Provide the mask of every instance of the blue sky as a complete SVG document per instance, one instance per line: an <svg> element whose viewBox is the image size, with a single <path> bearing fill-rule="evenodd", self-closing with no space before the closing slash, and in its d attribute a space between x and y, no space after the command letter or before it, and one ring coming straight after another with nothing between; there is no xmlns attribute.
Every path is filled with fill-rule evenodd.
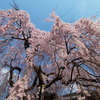
<svg viewBox="0 0 100 100"><path fill-rule="evenodd" d="M33 23L37 26L36 27L42 30L50 30L52 25L52 22L47 22L43 20L47 18L48 18L51 13L54 8L56 8L56 11L57 15L62 16L61 19L66 22L72 22L82 17L90 17L94 15L96 15L96 14L100 9L100 0L15 0L15 1L19 6L19 8L24 10L28 12L30 15L32 23ZM13 1L11 0L0 0L0 10L4 9L2 10L10 9L11 7L9 3L13 3ZM67 12L70 10L70 11L68 14ZM99 15L100 13L100 12L98 13Z"/></svg>

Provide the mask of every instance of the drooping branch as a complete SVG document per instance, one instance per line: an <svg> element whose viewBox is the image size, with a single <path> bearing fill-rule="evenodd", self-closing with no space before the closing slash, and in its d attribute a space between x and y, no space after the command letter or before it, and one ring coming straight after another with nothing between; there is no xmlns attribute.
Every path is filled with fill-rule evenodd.
<svg viewBox="0 0 100 100"><path fill-rule="evenodd" d="M53 80L49 82L45 87L46 88L48 88L53 84L58 81L62 79L63 75L62 75L65 68L64 67L60 67L62 68L59 68L57 76L53 79L51 79Z"/></svg>
<svg viewBox="0 0 100 100"><path fill-rule="evenodd" d="M74 79L73 78L73 74L75 66L74 64L71 71L71 79L70 80Z"/></svg>
<svg viewBox="0 0 100 100"><path fill-rule="evenodd" d="M13 87L14 82L13 81L13 74L14 72L12 71L17 70L18 70L20 74L21 70L21 68L20 68L16 66L17 67L10 67L10 75L9 80L9 84Z"/></svg>
<svg viewBox="0 0 100 100"><path fill-rule="evenodd" d="M84 61L82 57L79 57L72 59L66 63L66 67L67 66L72 63L72 64L77 65L79 62L80 64L80 65L84 63ZM63 60L66 61L68 59ZM82 60L82 61L81 62L81 60Z"/></svg>
<svg viewBox="0 0 100 100"><path fill-rule="evenodd" d="M14 58L11 58L11 60L9 64L6 62L5 61L5 66L9 67L11 69L9 71L10 75L9 79L9 83L11 86L12 88L14 83L13 79L13 75L15 70L17 70L19 73L19 75L22 69L21 68L17 66L13 67L12 63L15 59L16 60L17 53Z"/></svg>
<svg viewBox="0 0 100 100"><path fill-rule="evenodd" d="M68 44L72 36L69 37L67 41L66 40L66 36L64 36L64 41L66 46L67 54L68 56L70 54L72 50L76 48L75 46L70 48L70 50Z"/></svg>

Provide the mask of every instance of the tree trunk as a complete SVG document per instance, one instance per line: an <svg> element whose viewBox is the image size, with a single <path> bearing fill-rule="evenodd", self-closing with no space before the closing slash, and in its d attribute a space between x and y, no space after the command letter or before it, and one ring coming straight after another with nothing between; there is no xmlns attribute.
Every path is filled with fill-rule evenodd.
<svg viewBox="0 0 100 100"><path fill-rule="evenodd" d="M39 93L39 99L37 100L44 100L44 90L45 92L44 88L45 90L45 85L41 85L43 86L40 86Z"/></svg>

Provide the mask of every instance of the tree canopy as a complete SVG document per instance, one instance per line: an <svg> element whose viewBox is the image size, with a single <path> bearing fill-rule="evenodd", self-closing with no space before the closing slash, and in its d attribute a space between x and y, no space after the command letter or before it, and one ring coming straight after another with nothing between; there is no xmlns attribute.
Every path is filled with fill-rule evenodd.
<svg viewBox="0 0 100 100"><path fill-rule="evenodd" d="M8 82L10 89L9 95L8 96L6 100L29 100L33 99L38 98L38 100L42 100L44 91L45 92L52 92L57 94L57 88L58 84L61 90L62 86L67 88L70 84L76 84L80 86L82 86L89 89L90 90L94 89L98 89L98 92L100 92L100 39L100 19L83 18L73 23L69 23L63 22L60 18L60 17L55 14L55 11L53 11L49 18L46 19L46 21L53 21L54 23L53 27L52 27L51 31L44 31L36 28L34 24L30 22L30 17L28 13L22 10L17 10L11 9L9 10L4 10L0 11L0 63L1 63L0 67L2 68L4 67L9 68L9 73ZM17 74L17 79L15 79L15 74Z"/></svg>

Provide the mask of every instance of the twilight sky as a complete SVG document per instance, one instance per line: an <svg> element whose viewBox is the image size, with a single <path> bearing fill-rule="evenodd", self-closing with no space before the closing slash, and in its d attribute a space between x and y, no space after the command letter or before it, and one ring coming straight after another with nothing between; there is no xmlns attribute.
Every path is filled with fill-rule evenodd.
<svg viewBox="0 0 100 100"><path fill-rule="evenodd" d="M73 22L78 19L82 17L90 17L94 15L98 15L100 14L100 0L15 0L15 1L18 5L20 9L27 11L30 15L32 23L33 23L37 26L36 27L42 30L47 30L47 31L51 29L52 23L53 22L47 22L43 20L47 18L48 18L51 13L54 8L56 8L56 12L58 16L59 15L63 21L68 22ZM4 10L12 8L9 3L12 3L13 5L13 0L0 0L0 10ZM99 17L100 17L100 16L97 16Z"/></svg>

